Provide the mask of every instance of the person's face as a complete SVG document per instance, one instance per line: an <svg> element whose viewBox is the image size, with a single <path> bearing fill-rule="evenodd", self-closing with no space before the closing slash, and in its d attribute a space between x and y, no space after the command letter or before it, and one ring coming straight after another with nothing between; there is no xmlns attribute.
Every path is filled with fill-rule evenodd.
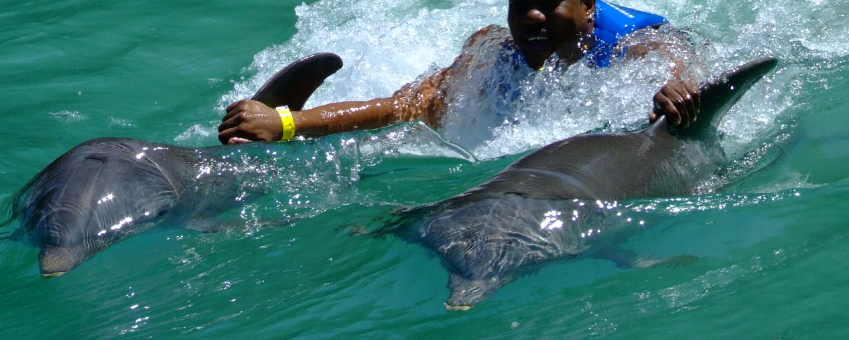
<svg viewBox="0 0 849 340"><path fill-rule="evenodd" d="M595 0L509 0L508 21L511 33L516 43L525 56L530 66L539 70L543 65L545 60L555 53L570 64L581 58L586 51L579 43L591 46L591 41L582 41L591 34L594 17Z"/></svg>

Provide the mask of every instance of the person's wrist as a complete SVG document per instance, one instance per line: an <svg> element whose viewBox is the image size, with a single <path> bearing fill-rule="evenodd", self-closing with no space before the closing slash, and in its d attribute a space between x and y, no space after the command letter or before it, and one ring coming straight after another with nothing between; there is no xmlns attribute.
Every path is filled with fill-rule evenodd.
<svg viewBox="0 0 849 340"><path fill-rule="evenodd" d="M287 141L293 139L295 135L296 129L294 119L290 110L287 105L282 105L284 106L277 107L276 110L281 120L282 128L282 136L280 141Z"/></svg>

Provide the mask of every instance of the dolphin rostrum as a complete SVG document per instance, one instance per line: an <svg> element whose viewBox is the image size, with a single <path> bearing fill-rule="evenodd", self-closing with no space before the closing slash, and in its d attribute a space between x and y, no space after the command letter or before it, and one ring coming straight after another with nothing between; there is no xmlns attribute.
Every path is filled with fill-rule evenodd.
<svg viewBox="0 0 849 340"><path fill-rule="evenodd" d="M604 221L605 207L618 200L692 195L699 181L707 179L726 159L718 143L716 127L730 107L756 82L778 64L775 58L761 58L726 72L701 87L701 106L698 121L685 130L671 130L663 116L643 131L628 133L586 134L550 144L523 157L490 180L459 195L432 205L408 210L400 228L393 230L408 240L421 243L442 257L450 275L450 295L445 306L451 310L465 310L486 299L506 283L544 262L581 254L614 259L616 254L607 254L615 240L623 240Z"/></svg>
<svg viewBox="0 0 849 340"><path fill-rule="evenodd" d="M45 277L62 275L98 252L127 237L163 222L201 231L210 230L213 217L250 198L252 192L246 192L236 173L215 167L205 161L239 146L221 146L205 148L188 148L131 139L113 138L99 138L82 143L53 162L38 174L15 196L12 219L19 218L22 226L11 237L26 241L40 248L39 258L41 274ZM292 110L300 110L308 98L319 85L342 66L341 58L332 53L319 53L296 61L272 76L253 98L271 106L289 105Z"/></svg>

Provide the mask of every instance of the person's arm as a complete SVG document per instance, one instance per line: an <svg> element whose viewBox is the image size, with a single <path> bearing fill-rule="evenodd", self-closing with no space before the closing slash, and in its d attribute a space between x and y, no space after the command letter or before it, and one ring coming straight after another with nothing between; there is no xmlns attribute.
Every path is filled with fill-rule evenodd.
<svg viewBox="0 0 849 340"><path fill-rule="evenodd" d="M686 35L668 25L660 29L649 28L638 31L624 40L620 45L627 46L626 58L640 58L653 51L657 51L663 54L672 64L670 80L653 96L653 109L649 116L650 123L662 116L666 116L670 124L685 128L696 121L700 105L700 97L699 84L695 78L686 74L687 69L693 64L698 62L697 52L687 39Z"/></svg>
<svg viewBox="0 0 849 340"><path fill-rule="evenodd" d="M398 122L419 119L432 126L437 127L444 112L443 85L448 69L443 69L423 81L408 84L388 98L378 98L366 101L353 101L328 104L307 110L292 112L296 136L311 137L318 137L341 132L384 127ZM253 100L240 100L228 106L227 113L219 126L219 139L224 145L254 141L279 141L283 136L283 127L280 115L275 109Z"/></svg>
<svg viewBox="0 0 849 340"><path fill-rule="evenodd" d="M311 137L318 137L341 132L384 127L401 121L421 120L428 125L436 128L440 127L445 113L445 95L447 90L446 81L448 77L461 67L467 67L473 51L469 48L497 26L489 26L473 34L464 44L463 53L454 60L451 66L445 68L422 80L407 84L388 98L379 98L366 101L354 101L329 104L306 110L292 112L296 136ZM227 106L227 113L219 126L219 140L224 144L231 144L255 141L280 141L283 135L282 119L275 109L253 100L242 100Z"/></svg>
<svg viewBox="0 0 849 340"><path fill-rule="evenodd" d="M380 127L388 125L396 121L392 111L391 98L379 98L368 101L358 102L346 102L330 104L307 110L292 112L296 135L307 137L317 137L339 132ZM219 126L219 140L224 144L231 144L255 141L280 141L283 136L283 127L280 115L275 109L253 100L241 100L227 106L227 113Z"/></svg>

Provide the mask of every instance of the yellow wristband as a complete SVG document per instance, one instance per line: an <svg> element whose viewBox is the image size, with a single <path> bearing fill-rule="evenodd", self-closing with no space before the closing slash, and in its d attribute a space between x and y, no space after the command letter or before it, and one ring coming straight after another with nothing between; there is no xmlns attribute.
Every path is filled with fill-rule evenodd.
<svg viewBox="0 0 849 340"><path fill-rule="evenodd" d="M280 116L282 124L283 130L283 135L280 141L287 141L295 137L295 125L293 117L288 107L284 105L276 108L276 109Z"/></svg>

